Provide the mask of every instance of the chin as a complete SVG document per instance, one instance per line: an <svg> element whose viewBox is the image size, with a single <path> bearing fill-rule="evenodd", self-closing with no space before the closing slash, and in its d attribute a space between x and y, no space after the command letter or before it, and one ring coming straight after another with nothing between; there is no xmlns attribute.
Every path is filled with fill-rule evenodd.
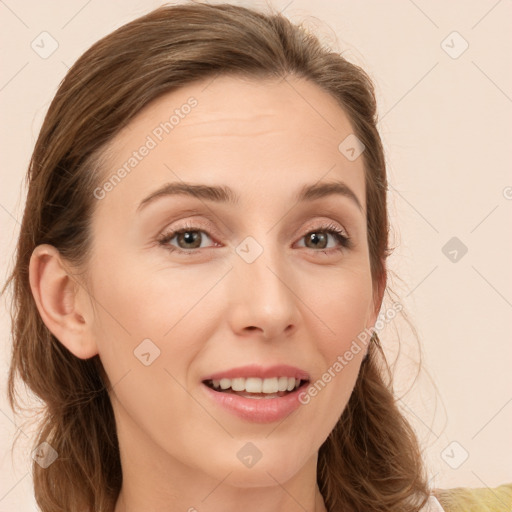
<svg viewBox="0 0 512 512"><path fill-rule="evenodd" d="M222 473L229 476L225 482L232 486L242 488L247 488L268 487L284 483L291 479L302 468L300 459L293 460L289 454L272 452L272 455L265 458L264 453L261 458L250 467L246 467L236 456L234 464L232 459L221 465L216 465L212 476L216 478Z"/></svg>

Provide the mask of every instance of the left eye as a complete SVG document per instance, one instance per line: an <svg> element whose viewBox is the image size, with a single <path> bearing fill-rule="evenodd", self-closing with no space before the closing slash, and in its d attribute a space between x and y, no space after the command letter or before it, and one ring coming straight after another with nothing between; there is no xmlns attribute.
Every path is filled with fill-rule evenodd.
<svg viewBox="0 0 512 512"><path fill-rule="evenodd" d="M350 247L350 239L336 226L329 226L311 231L302 237L301 238L306 238L306 240L314 244L313 248L325 250L326 249L330 249L339 250ZM329 235L339 243L341 247L331 247L323 246L324 242L327 243Z"/></svg>

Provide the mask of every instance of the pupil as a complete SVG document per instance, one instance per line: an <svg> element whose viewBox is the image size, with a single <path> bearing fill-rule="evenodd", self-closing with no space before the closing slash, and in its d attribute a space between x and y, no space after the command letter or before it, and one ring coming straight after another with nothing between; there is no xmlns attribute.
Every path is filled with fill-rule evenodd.
<svg viewBox="0 0 512 512"><path fill-rule="evenodd" d="M199 239L199 236L197 232L183 232L182 235L186 244L192 244Z"/></svg>
<svg viewBox="0 0 512 512"><path fill-rule="evenodd" d="M319 235L316 233L312 233L311 236L312 241L320 241L320 244L322 239L323 238L325 242L325 238L326 238L324 234ZM315 242L314 242L316 247L317 246L319 245Z"/></svg>

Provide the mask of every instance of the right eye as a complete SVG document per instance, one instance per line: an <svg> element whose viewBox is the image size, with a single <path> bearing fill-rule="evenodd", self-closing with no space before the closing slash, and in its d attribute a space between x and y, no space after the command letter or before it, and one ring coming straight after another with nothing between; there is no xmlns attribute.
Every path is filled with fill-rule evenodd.
<svg viewBox="0 0 512 512"><path fill-rule="evenodd" d="M180 253L190 253L194 254L197 250L205 246L201 247L202 238L201 233L204 234L211 239L211 238L206 231L197 226L190 225L186 225L170 232L164 232L158 239L159 244L172 252L176 251ZM182 246L177 247L169 243L175 238L178 244L182 243Z"/></svg>

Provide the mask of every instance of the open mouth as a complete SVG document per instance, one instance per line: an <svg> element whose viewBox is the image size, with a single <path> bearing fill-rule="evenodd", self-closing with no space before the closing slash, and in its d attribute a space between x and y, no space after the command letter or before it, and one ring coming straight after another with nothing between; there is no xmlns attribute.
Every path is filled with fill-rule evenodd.
<svg viewBox="0 0 512 512"><path fill-rule="evenodd" d="M204 384L216 392L223 393L234 394L242 397L260 399L277 398L285 396L295 392L309 383L310 381L283 377L278 378L266 379L250 378L210 380L203 381Z"/></svg>

